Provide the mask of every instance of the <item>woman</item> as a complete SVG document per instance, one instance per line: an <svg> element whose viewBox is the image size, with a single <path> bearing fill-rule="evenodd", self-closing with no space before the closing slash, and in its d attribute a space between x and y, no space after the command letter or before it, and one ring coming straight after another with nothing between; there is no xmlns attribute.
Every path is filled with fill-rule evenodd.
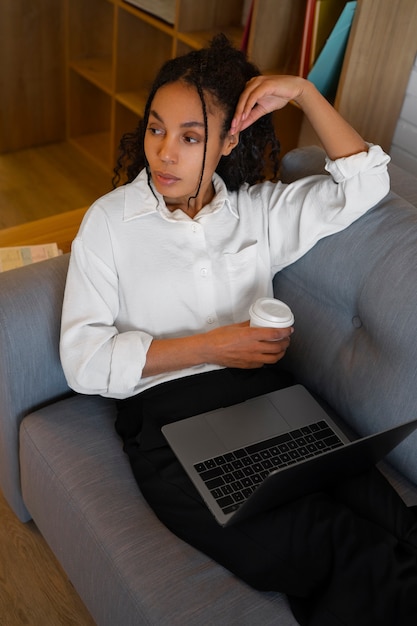
<svg viewBox="0 0 417 626"><path fill-rule="evenodd" d="M73 245L62 318L61 358L69 384L75 391L117 398L117 427L140 489L160 519L175 533L257 588L287 592L299 623L312 625L411 624L417 614L417 520L376 470L338 485L336 489L311 495L227 529L217 525L172 454L160 430L164 423L233 403L292 383L279 363L288 348L293 329L250 328L248 320L249 305L258 297L272 295L272 275L310 250L318 240L348 226L388 193L387 157L378 146L368 146L306 79L287 76L264 77L221 35L208 48L168 62L157 75L137 131L124 137L115 180L126 173L127 183L97 201L88 212ZM267 167L276 175L278 146L269 114L294 100L307 116L327 152L329 176L313 176L287 186L262 179Z"/></svg>

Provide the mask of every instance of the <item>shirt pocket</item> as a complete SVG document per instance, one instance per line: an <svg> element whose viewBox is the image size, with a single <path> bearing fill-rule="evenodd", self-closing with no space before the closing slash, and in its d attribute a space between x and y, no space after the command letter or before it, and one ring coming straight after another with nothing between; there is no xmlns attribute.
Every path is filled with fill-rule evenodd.
<svg viewBox="0 0 417 626"><path fill-rule="evenodd" d="M259 286L258 283L258 241L251 241L243 244L239 250L235 252L224 252L224 260L227 279L229 304L232 310L235 321L242 321L249 318L248 310L253 300L257 295Z"/></svg>

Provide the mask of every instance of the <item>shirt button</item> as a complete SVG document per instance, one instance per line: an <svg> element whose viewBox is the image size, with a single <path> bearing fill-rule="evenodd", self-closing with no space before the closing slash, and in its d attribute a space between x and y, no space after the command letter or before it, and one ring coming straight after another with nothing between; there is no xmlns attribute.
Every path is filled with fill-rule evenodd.
<svg viewBox="0 0 417 626"><path fill-rule="evenodd" d="M206 268L201 268L200 273L203 278L207 277L208 271Z"/></svg>
<svg viewBox="0 0 417 626"><path fill-rule="evenodd" d="M197 224L193 223L191 227L193 233L194 231L194 233L197 232L198 228Z"/></svg>
<svg viewBox="0 0 417 626"><path fill-rule="evenodd" d="M215 320L212 316L208 316L210 317L207 317L207 322L208 324L212 324L216 321Z"/></svg>

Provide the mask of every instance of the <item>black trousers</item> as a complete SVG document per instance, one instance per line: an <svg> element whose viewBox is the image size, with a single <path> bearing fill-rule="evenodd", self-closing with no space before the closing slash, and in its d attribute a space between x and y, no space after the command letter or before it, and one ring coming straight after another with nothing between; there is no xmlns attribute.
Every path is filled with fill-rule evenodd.
<svg viewBox="0 0 417 626"><path fill-rule="evenodd" d="M160 429L163 424L221 406L225 406L291 384L291 378L277 367L268 367L257 370L222 370L166 383L132 398L118 402L117 430L124 442L134 475L143 494L161 521L176 535L208 555L256 589L286 592L297 621L303 626L414 626L417 622L417 514L408 508L376 468L319 493L314 493L231 527L223 528L217 524L167 445Z"/></svg>

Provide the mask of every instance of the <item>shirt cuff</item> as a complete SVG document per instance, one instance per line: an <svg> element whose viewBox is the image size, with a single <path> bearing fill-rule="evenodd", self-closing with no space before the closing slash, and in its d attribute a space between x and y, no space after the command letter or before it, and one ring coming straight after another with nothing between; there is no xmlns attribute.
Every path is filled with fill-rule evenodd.
<svg viewBox="0 0 417 626"><path fill-rule="evenodd" d="M326 163L325 168L337 183L343 182L345 180L354 177L360 173L363 173L372 169L375 170L375 174L379 174L385 171L390 158L382 149L379 145L367 144L369 148L368 152L364 151L347 157L340 158L333 161L326 156Z"/></svg>
<svg viewBox="0 0 417 626"><path fill-rule="evenodd" d="M147 352L153 340L152 336L142 331L127 331L116 336L113 348L108 389L108 395L116 397L127 397L136 394L138 391L143 369L145 365L146 361Z"/></svg>

